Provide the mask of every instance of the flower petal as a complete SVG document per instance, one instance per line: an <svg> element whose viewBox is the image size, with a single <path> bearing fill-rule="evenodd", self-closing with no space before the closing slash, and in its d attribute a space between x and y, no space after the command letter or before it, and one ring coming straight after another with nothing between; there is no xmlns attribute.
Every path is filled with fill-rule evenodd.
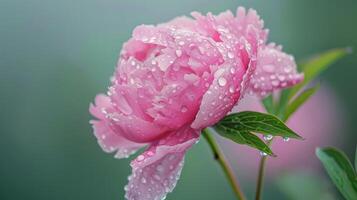
<svg viewBox="0 0 357 200"><path fill-rule="evenodd" d="M99 144L104 151L108 153L116 152L115 157L118 158L126 158L137 151L140 147L141 148L146 145L141 143L142 144L132 142L124 138L117 129L115 129L106 115L106 110L110 110L110 100L108 96L102 95L98 95L95 100L95 105L91 104L90 109L91 114L98 118L98 120L91 120L90 123L92 124L94 132Z"/></svg>
<svg viewBox="0 0 357 200"><path fill-rule="evenodd" d="M125 197L129 200L141 200L164 199L167 194L173 190L179 178L183 165L185 152L198 140L198 132L189 127L185 127L174 133L170 134L170 136L160 141L156 144L152 144L150 148L142 154L137 157L131 164L132 168L132 174L129 178L129 184L125 187L126 193Z"/></svg>
<svg viewBox="0 0 357 200"><path fill-rule="evenodd" d="M223 64L214 74L214 79L208 90L204 95L201 103L200 108L193 123L192 123L191 127L196 129L200 129L214 124L228 113L233 107L239 99L240 95L241 84L243 80L243 75L245 72L245 67L237 65L232 66L228 64Z"/></svg>
<svg viewBox="0 0 357 200"><path fill-rule="evenodd" d="M294 85L303 80L303 74L299 74L297 71L297 67L295 62L293 56L287 54L281 51L281 47L271 44L263 48L258 51L257 67L250 81L249 92L257 94L260 96L264 96L269 93L275 90L285 88Z"/></svg>

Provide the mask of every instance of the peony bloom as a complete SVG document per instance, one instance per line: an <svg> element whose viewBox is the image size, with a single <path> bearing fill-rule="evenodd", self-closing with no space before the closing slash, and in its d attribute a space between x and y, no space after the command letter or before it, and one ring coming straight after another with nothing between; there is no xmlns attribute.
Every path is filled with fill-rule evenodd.
<svg viewBox="0 0 357 200"><path fill-rule="evenodd" d="M136 27L131 38L124 45L113 77L107 95L98 95L95 100L95 105L90 105L90 113L98 119L91 121L95 134L101 147L107 152L115 152L115 158L127 157L139 149L146 146L146 151L131 162L132 174L126 187L126 198L132 200L155 199L163 199L167 193L172 191L179 177L183 165L185 152L198 140L201 130L216 123L228 113L238 102L246 92L254 93L263 96L274 90L290 86L302 80L303 76L297 73L293 57L281 51L281 47L273 44L266 44L268 31L263 28L263 22L254 10L250 10L246 13L245 8L238 8L236 16L228 11L215 16L210 13L204 16L196 12L192 13L193 19L186 17L179 17L167 23L155 26L143 25Z"/></svg>
<svg viewBox="0 0 357 200"><path fill-rule="evenodd" d="M343 115L341 107L337 97L332 89L322 84L320 89L295 113L290 118L287 122L288 126L300 134L305 139L304 143L292 140L285 142L282 140L273 140L272 150L277 154L277 157L269 158L266 170L270 173L266 173L267 176L271 177L287 170L306 169L310 170L317 169L322 165L318 159L311 159L315 154L316 147L320 146L337 145L344 140L338 133L343 132ZM225 139L218 140L230 159L237 161L237 168L244 172L241 176L248 178L256 177L258 169L259 157L256 150L247 148L241 145L237 145ZM236 112L248 110L262 112L266 112L259 99L247 96L231 111Z"/></svg>

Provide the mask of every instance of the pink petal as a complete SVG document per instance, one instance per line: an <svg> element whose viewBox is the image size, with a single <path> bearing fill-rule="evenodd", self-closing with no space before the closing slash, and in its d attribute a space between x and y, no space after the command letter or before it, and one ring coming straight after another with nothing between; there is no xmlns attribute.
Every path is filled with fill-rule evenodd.
<svg viewBox="0 0 357 200"><path fill-rule="evenodd" d="M196 129L200 129L214 124L226 115L233 107L237 102L240 96L241 83L242 83L245 70L243 66L234 65L232 66L227 64L222 66L214 73L214 79L208 90L204 95L201 103L200 108L193 123L192 123L191 127Z"/></svg>
<svg viewBox="0 0 357 200"><path fill-rule="evenodd" d="M132 174L129 178L129 184L125 187L126 193L125 197L129 200L141 200L164 199L167 194L173 190L180 176L183 165L185 152L198 140L198 132L188 127L184 127L178 131L173 133L167 138L163 139L157 143L152 145L149 149L132 161L131 165L132 167Z"/></svg>
<svg viewBox="0 0 357 200"><path fill-rule="evenodd" d="M258 55L257 66L254 74L251 79L249 88L250 92L263 96L272 91L288 87L294 85L303 80L303 74L299 74L297 71L297 67L295 62L293 56L287 54L281 51L281 47L277 47L273 44L271 44L265 47L264 47L258 51Z"/></svg>
<svg viewBox="0 0 357 200"><path fill-rule="evenodd" d="M95 100L95 105L91 104L90 107L90 111L94 116L98 118L98 120L91 120L90 123L92 124L94 132L99 144L104 151L108 153L116 152L115 155L116 158L125 158L134 153L140 148L146 145L132 142L126 139L117 131L112 127L111 121L107 119L106 114L106 110L110 110L110 100L107 96L103 95L98 95Z"/></svg>

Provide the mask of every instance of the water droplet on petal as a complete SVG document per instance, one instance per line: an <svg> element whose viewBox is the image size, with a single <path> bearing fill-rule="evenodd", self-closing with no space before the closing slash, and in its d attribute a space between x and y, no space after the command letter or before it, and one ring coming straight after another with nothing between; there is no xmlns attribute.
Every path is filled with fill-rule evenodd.
<svg viewBox="0 0 357 200"><path fill-rule="evenodd" d="M159 175L155 174L154 177L156 180L160 180L161 179Z"/></svg>
<svg viewBox="0 0 357 200"><path fill-rule="evenodd" d="M230 59L234 58L234 54L232 52L228 52L228 58L232 58Z"/></svg>
<svg viewBox="0 0 357 200"><path fill-rule="evenodd" d="M148 150L147 155L152 156L155 154L151 151L149 151Z"/></svg>
<svg viewBox="0 0 357 200"><path fill-rule="evenodd" d="M235 69L236 68L232 67L230 69L231 74L234 74L235 73Z"/></svg>
<svg viewBox="0 0 357 200"><path fill-rule="evenodd" d="M288 142L290 139L291 138L285 137L283 139L284 142Z"/></svg>
<svg viewBox="0 0 357 200"><path fill-rule="evenodd" d="M230 86L229 88L229 92L232 93L234 93L235 89L234 90L234 86Z"/></svg>
<svg viewBox="0 0 357 200"><path fill-rule="evenodd" d="M162 172L164 171L164 167L162 165L158 165L156 168L157 171Z"/></svg>
<svg viewBox="0 0 357 200"><path fill-rule="evenodd" d="M279 75L278 78L280 81L284 81L285 80L285 76Z"/></svg>
<svg viewBox="0 0 357 200"><path fill-rule="evenodd" d="M188 111L188 108L186 106L182 106L181 108L181 112L184 113Z"/></svg>
<svg viewBox="0 0 357 200"><path fill-rule="evenodd" d="M288 73L292 71L292 68L290 67L285 67L284 70L284 72Z"/></svg>
<svg viewBox="0 0 357 200"><path fill-rule="evenodd" d="M182 46L185 44L184 41L180 41L178 44Z"/></svg>
<svg viewBox="0 0 357 200"><path fill-rule="evenodd" d="M140 155L137 157L137 161L141 161L145 159L146 158L142 155Z"/></svg>
<svg viewBox="0 0 357 200"><path fill-rule="evenodd" d="M218 80L218 84L223 87L224 86L227 84L227 80L223 77L220 77Z"/></svg>
<svg viewBox="0 0 357 200"><path fill-rule="evenodd" d="M177 51L176 49L176 53L177 57L180 57L182 54L182 50L178 49Z"/></svg>
<svg viewBox="0 0 357 200"><path fill-rule="evenodd" d="M144 185L146 182L147 182L145 178L143 177L142 176L141 181Z"/></svg>
<svg viewBox="0 0 357 200"><path fill-rule="evenodd" d="M272 83L272 85L276 87L277 86L279 85L279 81L277 80L273 80Z"/></svg>
<svg viewBox="0 0 357 200"><path fill-rule="evenodd" d="M275 66L273 65L263 65L262 69L266 72L270 73L274 72L275 68Z"/></svg>

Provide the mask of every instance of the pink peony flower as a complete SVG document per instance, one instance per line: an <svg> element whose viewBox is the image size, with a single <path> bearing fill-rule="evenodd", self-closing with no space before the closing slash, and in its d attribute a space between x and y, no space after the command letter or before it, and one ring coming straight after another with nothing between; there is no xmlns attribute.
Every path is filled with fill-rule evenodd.
<svg viewBox="0 0 357 200"><path fill-rule="evenodd" d="M97 95L94 105L90 105L90 112L97 120L91 120L96 138L105 152L115 152L115 158L127 157L142 147L148 146L144 152L131 162L132 174L126 187L126 198L131 200L156 199L163 199L167 193L172 191L179 177L183 165L185 152L199 139L200 131L205 128L214 124L226 115L246 92L264 95L271 91L293 85L303 78L301 74L297 74L296 67L293 57L282 52L281 47L273 44L266 45L268 31L263 28L263 22L254 10L250 10L246 13L245 8L238 8L236 16L228 11L215 16L210 13L204 16L197 12L192 13L193 19L186 17L179 17L167 23L155 26L143 25L136 27L131 38L124 45L110 86L107 95Z"/></svg>

